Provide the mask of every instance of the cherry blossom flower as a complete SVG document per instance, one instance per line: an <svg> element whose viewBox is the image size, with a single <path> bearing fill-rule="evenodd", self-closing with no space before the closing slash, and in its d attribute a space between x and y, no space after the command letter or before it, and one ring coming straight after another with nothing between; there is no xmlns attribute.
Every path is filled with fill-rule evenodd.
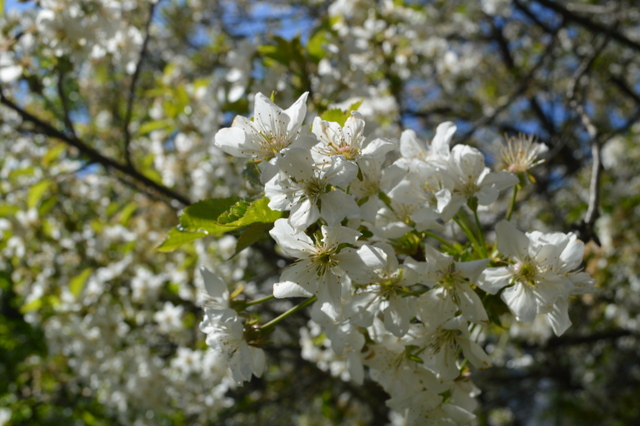
<svg viewBox="0 0 640 426"><path fill-rule="evenodd" d="M286 253L299 259L296 262L285 269L280 278L280 282L274 284L274 296L278 298L317 296L322 310L334 321L342 315L342 297L350 294L349 274L359 276L368 274L371 268L380 268L384 266L384 262L377 251L370 246L363 246L359 249L341 247L345 244L353 245L360 233L356 231L342 226L332 227L322 226L320 236L313 240L305 234L294 230L285 219L278 219L270 233Z"/></svg>
<svg viewBox="0 0 640 426"><path fill-rule="evenodd" d="M352 111L350 116L346 121L344 128L335 122L328 122L316 117L313 123L313 132L317 137L320 142L311 149L316 155L329 157L335 155L341 155L350 161L356 161L360 159L368 159L384 157L387 153L396 147L391 141L379 138L366 138L363 133L364 132L365 122L362 116L357 111Z"/></svg>
<svg viewBox="0 0 640 426"><path fill-rule="evenodd" d="M478 286L491 294L495 294L502 289L501 297L519 322L532 322L537 314L547 314L555 334L560 336L571 325L567 312L568 305L566 301L570 294L580 294L591 290L595 281L579 270L585 245L572 234L564 234L560 233L548 234L537 232L525 234L508 221L502 221L496 227L498 251L508 258L509 266L485 269L478 282Z"/></svg>
<svg viewBox="0 0 640 426"><path fill-rule="evenodd" d="M483 259L467 262L454 262L453 257L442 253L429 246L425 246L425 256L427 260L427 266L424 276L423 283L433 288L429 291L438 294L441 300L450 300L460 311L462 316L469 321L480 323L488 323L488 317L481 300L470 285L475 285L480 275L489 263L489 259Z"/></svg>
<svg viewBox="0 0 640 426"><path fill-rule="evenodd" d="M359 213L359 208L352 196L339 189L341 187L347 187L357 174L357 166L340 156L332 156L323 167L318 167L312 163L309 150L298 148L291 148L278 162L281 172L268 182L265 187L265 194L270 200L269 205L271 209L282 211L290 210L289 223L295 230L303 230L320 218L324 219L329 226L337 226L344 217L357 217Z"/></svg>
<svg viewBox="0 0 640 426"><path fill-rule="evenodd" d="M245 381L249 381L253 375L260 377L264 370L266 361L264 351L260 348L250 345L246 340L243 325L240 318L235 312L231 315L221 317L217 316L209 316L205 310L205 317L200 324L200 330L206 334L206 343L215 351L224 358L233 378L237 384L241 384Z"/></svg>
<svg viewBox="0 0 640 426"><path fill-rule="evenodd" d="M271 179L277 171L275 167L275 157L287 148L294 146L311 146L316 142L314 138L309 138L302 128L302 124L306 114L306 100L309 92L305 92L289 109L283 110L272 102L264 94L259 93L255 96L254 115L253 120L240 116L236 116L230 128L224 128L218 131L215 136L215 145L225 152L236 157L251 158L262 161L261 165L263 169L261 179L263 183Z"/></svg>

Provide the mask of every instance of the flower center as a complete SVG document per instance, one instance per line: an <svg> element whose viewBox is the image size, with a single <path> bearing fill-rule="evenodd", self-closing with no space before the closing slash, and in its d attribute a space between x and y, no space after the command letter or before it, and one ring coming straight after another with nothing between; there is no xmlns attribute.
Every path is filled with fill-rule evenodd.
<svg viewBox="0 0 640 426"><path fill-rule="evenodd" d="M521 262L515 265L514 269L515 275L516 280L527 285L531 287L536 287L538 269L536 264L529 260L530 261Z"/></svg>
<svg viewBox="0 0 640 426"><path fill-rule="evenodd" d="M319 196L324 193L329 192L330 188L330 185L327 185L325 182L318 178L315 177L310 180L305 182L306 185L305 192L306 195L311 202L315 204Z"/></svg>

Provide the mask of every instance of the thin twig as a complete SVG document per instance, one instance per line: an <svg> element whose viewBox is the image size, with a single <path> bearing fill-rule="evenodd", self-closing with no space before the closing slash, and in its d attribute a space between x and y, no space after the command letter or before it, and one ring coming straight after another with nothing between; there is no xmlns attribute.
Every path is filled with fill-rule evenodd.
<svg viewBox="0 0 640 426"><path fill-rule="evenodd" d="M460 137L459 140L466 140L476 132L480 128L492 123L495 119L524 93L531 87L531 81L534 77L537 71L543 66L547 59L551 54L555 45L557 32L564 26L561 23L553 32L551 35L552 37L545 50L536 64L529 70L527 74L523 76L520 83L516 89L507 99L507 100L494 109L492 113L483 117L475 122L470 130L469 130Z"/></svg>
<svg viewBox="0 0 640 426"><path fill-rule="evenodd" d="M150 37L150 25L152 21L156 4L155 2L151 2L149 6L149 13L145 28L145 36L132 78L128 93L127 105L123 127L124 139L124 154L126 162L129 167L133 168L132 159L130 149L131 137L130 124L132 119L136 85L138 81L146 54Z"/></svg>
<svg viewBox="0 0 640 426"><path fill-rule="evenodd" d="M67 129L72 135L75 139L77 136L73 124L70 118L70 111L67 98L64 89L64 71L61 69L59 69L57 85L57 89L58 93L63 109L63 120Z"/></svg>
<svg viewBox="0 0 640 426"><path fill-rule="evenodd" d="M592 240L599 245L600 243L595 231L595 222L599 215L600 193L600 183L602 174L601 151L601 137L600 133L585 110L583 104L577 100L577 94L576 89L580 81L588 72L596 59L604 49L611 38L608 35L592 52L582 63L578 68L570 81L567 93L570 105L578 114L590 138L592 159L592 171L589 190L589 197L588 208L583 220L577 227L581 238L586 241Z"/></svg>
<svg viewBox="0 0 640 426"><path fill-rule="evenodd" d="M617 25L608 26L595 22L590 19L575 13L567 9L559 2L555 2L548 0L535 0L540 4L560 14L564 19L572 21L580 25L593 33L603 34L612 39L626 46L634 49L640 51L640 43L626 37L615 29Z"/></svg>

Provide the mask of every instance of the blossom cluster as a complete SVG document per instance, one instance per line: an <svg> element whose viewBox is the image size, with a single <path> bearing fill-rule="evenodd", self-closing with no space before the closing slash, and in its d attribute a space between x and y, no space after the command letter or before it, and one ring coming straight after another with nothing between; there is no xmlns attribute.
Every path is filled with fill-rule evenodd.
<svg viewBox="0 0 640 426"><path fill-rule="evenodd" d="M388 405L411 425L444 422L463 424L473 421L478 389L471 383L468 364L480 369L490 367L491 359L477 340L490 321L483 300L498 294L518 321L533 321L538 314L546 316L557 336L569 328L568 297L593 291L594 280L580 268L584 244L572 234L531 232L525 234L507 219L496 224L496 247L487 244L477 211L496 202L500 192L512 187L516 193L523 180L509 171L491 172L481 151L463 144L450 146L456 127L452 122L441 123L428 147L410 130L403 132L399 142L366 134L364 117L353 110L342 124L316 117L309 128L305 124L307 92L285 111L262 94L256 94L253 120L238 115L230 128L221 129L215 136L215 145L229 154L257 162L270 209L289 213L287 217L276 220L270 234L285 254L296 260L284 269L272 292L277 299L307 298L303 305L313 303L310 323L319 325L336 360L341 360L346 377L360 385L367 374L389 394ZM224 355L237 384L261 374L266 364L255 322L242 324L239 314L231 308L227 286L210 271L203 271L211 299L200 329L208 334L207 343ZM516 171L524 175L537 162L536 154L545 150L531 140L509 141L509 155L520 162Z"/></svg>

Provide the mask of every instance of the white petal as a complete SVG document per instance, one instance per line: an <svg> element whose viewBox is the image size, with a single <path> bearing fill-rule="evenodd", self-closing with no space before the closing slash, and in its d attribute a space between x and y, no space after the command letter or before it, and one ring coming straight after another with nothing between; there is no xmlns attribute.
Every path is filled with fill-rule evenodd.
<svg viewBox="0 0 640 426"><path fill-rule="evenodd" d="M309 297L313 294L309 292L296 283L288 281L283 281L275 284L274 283L273 294L276 298L302 297Z"/></svg>
<svg viewBox="0 0 640 426"><path fill-rule="evenodd" d="M489 262L489 259L480 259L475 261L463 262L455 262L455 266L456 270L460 271L471 283L475 283L478 279L480 275L485 269Z"/></svg>
<svg viewBox="0 0 640 426"><path fill-rule="evenodd" d="M519 260L524 261L528 255L529 239L524 233L519 230L510 222L503 220L496 227L497 243L499 252L506 256Z"/></svg>
<svg viewBox="0 0 640 426"><path fill-rule="evenodd" d="M223 279L217 274L213 273L206 268L203 267L199 269L204 280L204 285L207 292L211 297L215 298L219 298L228 301L229 299L229 294L227 286Z"/></svg>
<svg viewBox="0 0 640 426"><path fill-rule="evenodd" d="M387 261L387 256L383 249L377 247L366 245L364 245L357 250L358 255L367 268L372 269L381 269L386 265Z"/></svg>
<svg viewBox="0 0 640 426"><path fill-rule="evenodd" d="M459 406L451 403L446 403L441 406L444 412L456 423L454 424L463 425L470 424L477 417L472 413Z"/></svg>
<svg viewBox="0 0 640 426"><path fill-rule="evenodd" d="M214 144L223 151L231 155L238 157L243 157L259 156L263 153L259 145L252 144L248 142L244 131L237 127L220 129L216 134L214 140Z"/></svg>
<svg viewBox="0 0 640 426"><path fill-rule="evenodd" d="M386 329L397 337L403 337L408 331L410 319L416 314L412 304L413 299L409 297L404 298L402 297L396 297L395 299L391 300L388 307L384 312L384 324Z"/></svg>
<svg viewBox="0 0 640 426"><path fill-rule="evenodd" d="M428 291L419 297L417 301L418 315L421 320L427 329L434 330L442 324L454 317L457 307L450 299L445 297L441 288L437 288Z"/></svg>
<svg viewBox="0 0 640 426"><path fill-rule="evenodd" d="M480 183L483 186L488 186L498 191L501 191L517 184L519 179L514 175L508 172L502 172L496 173L492 172L485 176Z"/></svg>
<svg viewBox="0 0 640 426"><path fill-rule="evenodd" d="M272 102L271 100L261 93L255 95L254 104L254 120L260 128L270 132L275 135L281 135L283 136L287 134L287 130L290 120L289 116L285 114L283 110Z"/></svg>
<svg viewBox="0 0 640 426"><path fill-rule="evenodd" d="M336 156L331 156L332 163L325 171L325 180L332 185L345 188L357 177L358 171L358 167L356 163L346 160L343 156L340 155Z"/></svg>
<svg viewBox="0 0 640 426"><path fill-rule="evenodd" d="M476 285L485 291L490 294L496 294L499 290L508 285L513 277L513 273L507 267L500 267L498 268L488 268L482 273L477 282Z"/></svg>
<svg viewBox="0 0 640 426"><path fill-rule="evenodd" d="M417 137L415 131L411 130L404 130L401 135L400 142L400 153L403 158L416 158L425 157L427 152L423 142L422 144ZM448 147L447 152L448 154Z"/></svg>
<svg viewBox="0 0 640 426"><path fill-rule="evenodd" d="M452 122L443 122L438 126L436 130L436 134L431 143L431 152L436 155L444 159L445 158L449 157L450 147L450 142L456 130L456 125Z"/></svg>
<svg viewBox="0 0 640 426"><path fill-rule="evenodd" d="M317 205L312 203L309 199L304 199L303 201L293 205L291 209L288 221L292 228L298 232L304 231L309 226L317 221L320 215Z"/></svg>
<svg viewBox="0 0 640 426"><path fill-rule="evenodd" d="M358 385L362 385L364 378L364 370L361 357L359 353L354 351L350 351L347 357L347 365L349 373L353 382Z"/></svg>
<svg viewBox="0 0 640 426"><path fill-rule="evenodd" d="M284 111L290 118L289 124L287 128L288 132L293 132L297 131L301 127L306 116L307 109L306 104L307 99L309 92L304 92L296 102L290 107Z"/></svg>
<svg viewBox="0 0 640 426"><path fill-rule="evenodd" d="M580 265L582 261L584 254L584 243L571 235L572 238L562 252L560 257L562 261L565 265L566 272L577 269Z"/></svg>
<svg viewBox="0 0 640 426"><path fill-rule="evenodd" d="M266 363L266 359L264 351L260 348L249 346L251 353L251 368L254 375L259 378L265 370Z"/></svg>
<svg viewBox="0 0 640 426"><path fill-rule="evenodd" d="M321 305L321 310L334 321L339 320L342 314L342 303L341 298L342 288L341 284L333 274L328 273L322 277L323 279L319 285L318 294L318 301Z"/></svg>
<svg viewBox="0 0 640 426"><path fill-rule="evenodd" d="M8 83L13 81L17 79L22 73L22 66L18 65L11 65L7 66L0 66L0 82L4 83Z"/></svg>
<svg viewBox="0 0 640 426"><path fill-rule="evenodd" d="M319 283L317 273L317 269L314 263L307 260L301 260L288 266L282 273L280 279L282 282L287 281L296 283L310 293L315 293Z"/></svg>
<svg viewBox="0 0 640 426"><path fill-rule="evenodd" d="M321 206L320 216L325 220L329 226L337 226L345 217L352 218L357 218L360 214L360 209L352 196L345 193L340 190L333 190L320 196Z"/></svg>
<svg viewBox="0 0 640 426"><path fill-rule="evenodd" d="M553 306L552 310L547 314L548 319L556 336L560 336L571 326L571 322L568 313L568 304L567 300L563 298L559 298Z"/></svg>
<svg viewBox="0 0 640 426"><path fill-rule="evenodd" d="M286 219L278 219L269 233L287 254L297 258L305 258L315 251L315 248L313 242L310 237L303 233L296 233Z"/></svg>
<svg viewBox="0 0 640 426"><path fill-rule="evenodd" d="M396 148L396 144L386 139L376 138L368 143L365 148L361 152L361 158L376 158L385 156L389 152Z"/></svg>
<svg viewBox="0 0 640 426"><path fill-rule="evenodd" d="M483 322L488 323L488 317L483 305L479 297L471 287L467 285L460 285L456 287L456 294L458 295L459 305L463 316L468 320L474 322Z"/></svg>
<svg viewBox="0 0 640 426"><path fill-rule="evenodd" d="M507 305L518 321L523 322L530 322L534 320L537 312L537 306L535 296L532 289L525 285L517 283L513 287L508 287L502 292L501 296L503 300Z"/></svg>
<svg viewBox="0 0 640 426"><path fill-rule="evenodd" d="M300 181L310 181L314 176L314 167L310 150L299 148L291 148L285 152L283 156L279 161L279 166L284 173Z"/></svg>
<svg viewBox="0 0 640 426"><path fill-rule="evenodd" d="M480 346L479 344L469 339L460 339L460 345L463 349L464 356L478 369L485 369L491 367L491 360L484 350Z"/></svg>

